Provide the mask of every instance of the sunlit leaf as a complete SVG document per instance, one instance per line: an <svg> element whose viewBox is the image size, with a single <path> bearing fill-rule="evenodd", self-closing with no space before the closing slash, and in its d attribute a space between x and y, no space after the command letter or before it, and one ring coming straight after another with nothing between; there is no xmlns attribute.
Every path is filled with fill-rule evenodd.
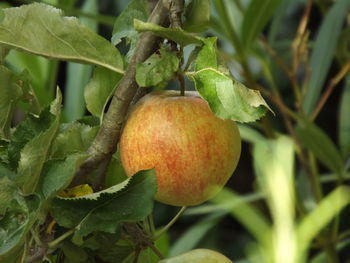
<svg viewBox="0 0 350 263"><path fill-rule="evenodd" d="M212 111L219 117L223 119L231 119L240 122L250 122L258 120L267 113L268 106L258 91L246 88L244 85L220 72L212 68L208 68L189 74L189 75L195 82L195 87L203 98L207 100Z"/></svg>

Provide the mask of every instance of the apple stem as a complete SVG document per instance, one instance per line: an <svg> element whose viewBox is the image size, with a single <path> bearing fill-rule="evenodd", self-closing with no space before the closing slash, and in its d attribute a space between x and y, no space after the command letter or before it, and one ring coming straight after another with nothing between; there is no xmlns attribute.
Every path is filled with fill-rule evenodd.
<svg viewBox="0 0 350 263"><path fill-rule="evenodd" d="M182 73L183 72L178 72L177 75L180 85L180 94L181 96L185 96L185 82L184 77Z"/></svg>
<svg viewBox="0 0 350 263"><path fill-rule="evenodd" d="M154 241L160 238L162 235L163 234L175 223L184 212L186 208L186 206L183 206L179 211L168 224L161 229L155 236L153 239Z"/></svg>

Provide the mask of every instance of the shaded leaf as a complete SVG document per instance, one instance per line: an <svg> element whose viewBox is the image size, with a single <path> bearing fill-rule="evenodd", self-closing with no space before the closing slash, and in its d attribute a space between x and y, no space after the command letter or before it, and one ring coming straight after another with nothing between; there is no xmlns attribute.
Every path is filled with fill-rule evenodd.
<svg viewBox="0 0 350 263"><path fill-rule="evenodd" d="M83 152L87 151L88 148L95 137L98 131L99 127L95 126L91 127L90 125L87 125L77 122L73 123L67 123L60 125L59 132L53 141L50 153L50 158L64 158L71 154L76 153Z"/></svg>
<svg viewBox="0 0 350 263"><path fill-rule="evenodd" d="M28 232L37 218L37 213L40 203L39 198L34 195L25 197L16 189L12 194L12 198L9 204L6 212L0 219L0 262L7 262L10 257L13 261L13 256L17 254L21 249L25 240L25 237ZM2 189L0 185L0 193Z"/></svg>
<svg viewBox="0 0 350 263"><path fill-rule="evenodd" d="M181 45L181 46L185 46L191 44L201 45L202 43L201 39L185 31L180 28L165 28L155 24L141 21L140 20L134 19L134 28L139 32L145 32L150 31L159 36L173 41Z"/></svg>
<svg viewBox="0 0 350 263"><path fill-rule="evenodd" d="M45 163L40 180L37 191L41 193L46 200L53 197L61 190L65 188L69 185L81 163L88 157L86 153L76 153L69 156L63 160L51 160Z"/></svg>
<svg viewBox="0 0 350 263"><path fill-rule="evenodd" d="M39 3L34 3L29 5L23 5L20 7L3 9L5 16L0 26L0 43L10 48L20 49L20 50L50 58L74 61L82 63L96 64L122 74L123 64L122 58L118 51L113 45L103 38L79 23L78 19L71 17L63 17L61 11L51 6Z"/></svg>
<svg viewBox="0 0 350 263"><path fill-rule="evenodd" d="M184 15L185 15L186 20L183 24L182 28L187 31L192 32L201 32L207 30L209 26L210 20L210 1L208 0L192 0L188 6L187 7Z"/></svg>
<svg viewBox="0 0 350 263"><path fill-rule="evenodd" d="M350 98L350 79L349 75L346 79L345 83L340 104L339 117L339 143L341 151L344 157L350 156L350 102L349 104Z"/></svg>
<svg viewBox="0 0 350 263"><path fill-rule="evenodd" d="M138 32L134 29L133 24L133 20L136 19L143 21L147 21L148 16L149 14L147 6L147 0L132 0L129 4L117 18L115 21L113 29L112 42L115 45L119 44L124 37L131 46L130 49L134 49L138 38Z"/></svg>
<svg viewBox="0 0 350 263"><path fill-rule="evenodd" d="M104 109L109 99L112 95L122 75L116 73L107 69L102 68L97 66L94 71L93 76L85 88L84 95L85 100L88 111L99 118L103 115Z"/></svg>
<svg viewBox="0 0 350 263"><path fill-rule="evenodd" d="M174 73L178 70L180 61L178 57L172 52L162 48L160 50L160 54L155 53L151 56L145 61L137 65L136 72L136 80L138 85L142 87L146 87L155 86L163 82L169 81L172 77Z"/></svg>
<svg viewBox="0 0 350 263"><path fill-rule="evenodd" d="M323 20L316 37L313 50L311 55L310 64L311 70L312 68L310 79L303 103L303 108L306 114L310 115L312 112L316 104L325 81L335 53L336 47L343 23L349 10L350 4L349 0L341 0L334 2L332 7L328 12Z"/></svg>
<svg viewBox="0 0 350 263"><path fill-rule="evenodd" d="M1 184L0 190L1 188L0 195L0 216L5 214L5 213L7 209L10 205L14 195L17 190L17 188L14 182L9 179L4 173L4 169L2 166L0 169L0 186Z"/></svg>
<svg viewBox="0 0 350 263"><path fill-rule="evenodd" d="M153 200L156 190L156 178L153 170L139 172L132 177L121 183L96 193L74 198L58 198L54 199L51 213L59 225L69 228L75 228L80 235L85 236L92 232L99 231L110 233L115 233L118 227L118 223L125 221L131 222L140 220L147 216L152 211L153 205Z"/></svg>
<svg viewBox="0 0 350 263"><path fill-rule="evenodd" d="M306 121L300 121L298 126L296 128L296 133L302 145L308 149L315 154L316 158L320 160L324 165L332 171L339 174L343 173L343 161L341 155L335 145L324 131L314 124L310 122L305 120Z"/></svg>
<svg viewBox="0 0 350 263"><path fill-rule="evenodd" d="M21 87L16 83L16 79L13 73L5 67L0 65L0 139L8 139L10 135L10 126L13 114L17 103L23 95Z"/></svg>
<svg viewBox="0 0 350 263"><path fill-rule="evenodd" d="M41 113L39 117L31 114L27 115L26 119L19 124L16 128L15 132L11 135L11 140L8 147L8 158L12 169L16 169L18 166L18 162L20 158L20 153L24 146L33 138L49 128L55 117L50 111L50 107L46 107Z"/></svg>
<svg viewBox="0 0 350 263"><path fill-rule="evenodd" d="M191 78L195 81L195 87L203 98L207 100L212 111L219 117L223 119L231 119L240 122L251 122L260 119L266 112L269 107L258 91L254 90L248 89L242 84L234 80L222 73L212 68L206 68L193 73L188 73Z"/></svg>
<svg viewBox="0 0 350 263"><path fill-rule="evenodd" d="M278 6L281 0L263 0L265 1L257 0L252 0L249 5L244 15L241 31L242 37L242 46L248 48L258 35L264 28L269 21L273 15L275 10Z"/></svg>
<svg viewBox="0 0 350 263"><path fill-rule="evenodd" d="M61 106L62 96L58 89L55 101L51 104L50 111L55 117L54 118L48 129L40 133L26 144L21 151L20 155L20 159L18 165L18 170L19 178L18 183L22 186L22 190L24 194L29 194L33 193L35 189L38 182L43 165L46 160L52 141L57 131L59 126L60 116L60 110Z"/></svg>
<svg viewBox="0 0 350 263"><path fill-rule="evenodd" d="M180 238L178 238L171 248L170 255L168 256L176 256L196 247L196 246L204 237L210 229L217 225L220 221L227 213L227 211L222 211L213 213L205 217L194 225L192 226L183 233Z"/></svg>

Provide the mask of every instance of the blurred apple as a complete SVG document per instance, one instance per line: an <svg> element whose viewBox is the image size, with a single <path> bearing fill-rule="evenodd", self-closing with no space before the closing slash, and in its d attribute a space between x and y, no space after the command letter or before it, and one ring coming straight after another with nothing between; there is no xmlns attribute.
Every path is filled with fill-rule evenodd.
<svg viewBox="0 0 350 263"><path fill-rule="evenodd" d="M186 96L182 96L176 91L162 91L148 94L137 103L129 115L120 140L120 153L122 163L128 176L132 175L141 170L155 168L157 177L158 189L155 200L175 206L188 206L200 204L212 197L224 186L237 166L241 150L241 141L238 128L233 120L223 120L214 115L210 109L207 102L193 92L186 92Z"/></svg>
<svg viewBox="0 0 350 263"><path fill-rule="evenodd" d="M217 252L212 250L206 249L195 249L180 255L159 261L158 263L233 263L232 261L220 253Z"/></svg>

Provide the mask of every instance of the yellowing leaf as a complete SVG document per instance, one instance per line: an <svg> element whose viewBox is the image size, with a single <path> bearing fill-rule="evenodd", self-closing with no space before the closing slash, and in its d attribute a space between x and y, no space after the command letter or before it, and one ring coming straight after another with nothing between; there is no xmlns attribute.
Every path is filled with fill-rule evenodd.
<svg viewBox="0 0 350 263"><path fill-rule="evenodd" d="M93 189L87 184L82 184L84 185L79 185L74 187L65 189L58 193L59 198L60 197L67 198L78 197L86 195L91 194L93 193Z"/></svg>

